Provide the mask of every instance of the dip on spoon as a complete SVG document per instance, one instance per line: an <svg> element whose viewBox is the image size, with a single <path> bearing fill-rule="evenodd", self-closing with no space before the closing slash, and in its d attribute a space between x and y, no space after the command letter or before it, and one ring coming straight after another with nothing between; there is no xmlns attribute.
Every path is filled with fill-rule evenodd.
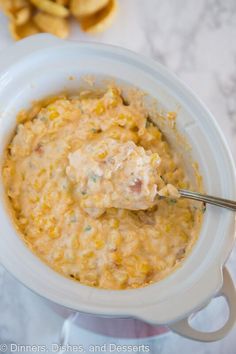
<svg viewBox="0 0 236 354"><path fill-rule="evenodd" d="M111 138L105 139L97 139L75 151L69 155L69 165L66 171L67 175L75 186L75 196L78 200L85 211L90 215L96 217L100 215L108 208L115 208L135 210L145 210L151 208L155 203L156 196L169 196L173 198L179 198L178 190L172 185L166 184L158 173L158 167L161 161L160 156L156 153L147 150L131 141L123 143Z"/></svg>

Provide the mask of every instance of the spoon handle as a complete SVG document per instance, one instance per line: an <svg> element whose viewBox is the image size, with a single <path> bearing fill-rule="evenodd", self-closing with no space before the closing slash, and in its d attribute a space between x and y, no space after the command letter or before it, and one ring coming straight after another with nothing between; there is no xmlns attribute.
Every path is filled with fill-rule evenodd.
<svg viewBox="0 0 236 354"><path fill-rule="evenodd" d="M217 197L211 196L204 194L199 193L181 189L178 190L181 196L187 198L204 202L218 206L226 208L231 210L236 211L236 201L229 200Z"/></svg>

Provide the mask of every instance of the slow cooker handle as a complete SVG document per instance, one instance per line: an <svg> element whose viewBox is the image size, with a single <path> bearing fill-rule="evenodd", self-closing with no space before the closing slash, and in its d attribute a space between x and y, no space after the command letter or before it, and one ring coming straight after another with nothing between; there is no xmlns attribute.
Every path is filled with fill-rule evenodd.
<svg viewBox="0 0 236 354"><path fill-rule="evenodd" d="M221 329L211 332L202 332L195 329L190 326L189 321L189 317L169 325L170 329L184 337L195 340L205 342L211 342L219 340L225 337L232 328L236 322L236 290L232 279L228 270L224 266L223 273L223 285L221 290L219 294L220 295L224 296L227 302L229 309L229 316L227 321Z"/></svg>

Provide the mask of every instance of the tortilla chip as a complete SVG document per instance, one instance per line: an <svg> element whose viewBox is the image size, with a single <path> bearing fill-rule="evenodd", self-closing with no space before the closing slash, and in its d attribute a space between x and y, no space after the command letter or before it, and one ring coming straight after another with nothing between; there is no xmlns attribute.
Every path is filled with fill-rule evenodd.
<svg viewBox="0 0 236 354"><path fill-rule="evenodd" d="M15 13L24 8L27 8L31 6L27 0L0 0L0 8L5 14L6 15L11 18L14 17Z"/></svg>
<svg viewBox="0 0 236 354"><path fill-rule="evenodd" d="M21 8L27 6L27 3L28 4L26 0L0 0L0 7L3 11L7 10L6 11L13 8L16 10Z"/></svg>
<svg viewBox="0 0 236 354"><path fill-rule="evenodd" d="M96 33L101 32L108 28L113 22L115 16L117 12L118 4L117 5L117 0L109 0L109 3L102 9L94 14L93 15L80 18L80 16L78 19L80 22L81 27L83 31L90 33Z"/></svg>
<svg viewBox="0 0 236 354"><path fill-rule="evenodd" d="M31 2L36 8L41 10L51 15L57 16L60 17L67 17L69 14L69 10L65 7L54 2L50 0L30 0Z"/></svg>
<svg viewBox="0 0 236 354"><path fill-rule="evenodd" d="M40 32L37 26L30 20L30 21L20 26L18 25L14 22L10 22L9 27L10 32L15 40L19 40L28 36L39 33Z"/></svg>
<svg viewBox="0 0 236 354"><path fill-rule="evenodd" d="M61 38L65 38L68 36L69 32L69 28L67 20L62 18L53 16L46 13L40 12L39 12L33 17L33 21L42 32L47 32L55 35Z"/></svg>
<svg viewBox="0 0 236 354"><path fill-rule="evenodd" d="M26 23L30 20L31 14L32 14L31 9L30 7L25 7L15 12L10 13L8 17L9 17L11 21L15 23L17 25L22 25Z"/></svg>
<svg viewBox="0 0 236 354"><path fill-rule="evenodd" d="M109 0L71 0L70 3L70 9L72 14L77 17L81 17L91 15L105 7L108 4Z"/></svg>

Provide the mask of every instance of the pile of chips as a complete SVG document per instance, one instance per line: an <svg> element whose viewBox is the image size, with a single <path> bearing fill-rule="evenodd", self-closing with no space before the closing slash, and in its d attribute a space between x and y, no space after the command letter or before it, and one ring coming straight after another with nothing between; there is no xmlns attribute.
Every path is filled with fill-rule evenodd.
<svg viewBox="0 0 236 354"><path fill-rule="evenodd" d="M83 31L90 33L96 33L104 31L107 27L111 25L117 11L117 0L0 0L0 7L9 19L9 29L14 39L18 40L33 34L44 32L53 34L61 38L66 38L69 33L69 19L72 15L78 21Z"/></svg>

